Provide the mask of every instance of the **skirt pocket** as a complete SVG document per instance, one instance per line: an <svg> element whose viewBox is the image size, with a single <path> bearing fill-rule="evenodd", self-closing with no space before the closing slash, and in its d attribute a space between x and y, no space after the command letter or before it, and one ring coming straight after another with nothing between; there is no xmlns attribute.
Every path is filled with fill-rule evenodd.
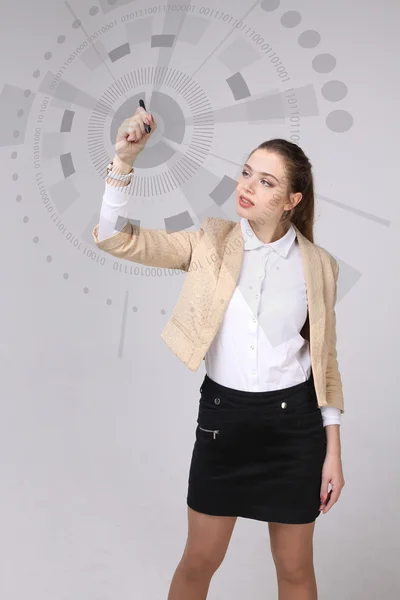
<svg viewBox="0 0 400 600"><path fill-rule="evenodd" d="M221 432L217 429L208 429L204 428L199 425L198 426L199 431L204 432L205 432L208 434L212 434L212 439L216 440L216 436ZM209 437L211 436L206 436L206 438Z"/></svg>
<svg viewBox="0 0 400 600"><path fill-rule="evenodd" d="M196 431L196 442L204 452L209 453L213 456L220 456L235 452L236 447L242 443L242 438L239 424L225 421L220 414L212 412L212 414L208 413L198 419Z"/></svg>

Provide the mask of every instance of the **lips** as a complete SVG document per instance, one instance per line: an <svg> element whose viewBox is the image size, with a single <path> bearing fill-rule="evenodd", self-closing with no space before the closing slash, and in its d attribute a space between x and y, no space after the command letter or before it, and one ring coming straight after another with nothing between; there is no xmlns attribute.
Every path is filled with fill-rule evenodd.
<svg viewBox="0 0 400 600"><path fill-rule="evenodd" d="M250 200L244 196L242 195L241 194L240 198L245 200L245 201L249 202L253 205L255 204Z"/></svg>

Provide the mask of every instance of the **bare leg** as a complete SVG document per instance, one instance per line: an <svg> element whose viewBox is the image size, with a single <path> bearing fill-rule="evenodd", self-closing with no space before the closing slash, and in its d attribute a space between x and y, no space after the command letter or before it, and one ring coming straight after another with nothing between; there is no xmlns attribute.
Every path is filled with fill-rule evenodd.
<svg viewBox="0 0 400 600"><path fill-rule="evenodd" d="M316 521L308 524L293 524L269 523L271 550L276 569L279 595L277 600L317 600L318 596L313 561L313 535Z"/></svg>
<svg viewBox="0 0 400 600"><path fill-rule="evenodd" d="M223 561L231 538L237 517L222 517L203 514L195 511L188 507L188 536L183 555L174 574L169 591L168 600L206 600L210 583L212 577Z"/></svg>

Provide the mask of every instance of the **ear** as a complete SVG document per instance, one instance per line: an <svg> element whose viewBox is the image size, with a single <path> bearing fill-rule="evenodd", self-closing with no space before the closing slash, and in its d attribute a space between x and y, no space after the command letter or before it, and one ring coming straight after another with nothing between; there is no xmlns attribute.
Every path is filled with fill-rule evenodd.
<svg viewBox="0 0 400 600"><path fill-rule="evenodd" d="M302 193L299 192L297 193L290 194L290 201L288 202L289 206L286 210L291 210L301 201L302 197Z"/></svg>

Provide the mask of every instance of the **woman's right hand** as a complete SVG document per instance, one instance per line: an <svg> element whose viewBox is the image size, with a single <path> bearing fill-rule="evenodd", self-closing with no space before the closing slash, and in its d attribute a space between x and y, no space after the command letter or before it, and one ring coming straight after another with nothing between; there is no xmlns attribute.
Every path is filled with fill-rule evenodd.
<svg viewBox="0 0 400 600"><path fill-rule="evenodd" d="M118 129L115 148L116 155L119 161L132 168L134 162L139 154L143 151L147 142L156 129L157 126L152 115L139 106L133 116L124 120ZM149 135L145 131L145 124L150 125L151 129Z"/></svg>

